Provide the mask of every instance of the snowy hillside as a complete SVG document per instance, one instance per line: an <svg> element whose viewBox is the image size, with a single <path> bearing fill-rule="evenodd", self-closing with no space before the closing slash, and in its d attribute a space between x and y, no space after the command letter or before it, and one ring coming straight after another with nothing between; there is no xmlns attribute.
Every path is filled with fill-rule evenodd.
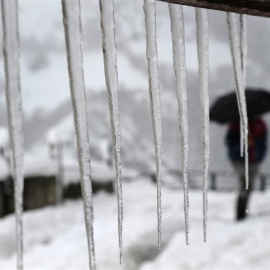
<svg viewBox="0 0 270 270"><path fill-rule="evenodd" d="M20 17L23 102L25 114L25 143L27 150L33 147L37 148L37 143L44 141L44 135L51 128L60 125L68 117L71 131L72 121L69 89L61 8L61 1L45 0L26 0L20 2ZM146 148L152 154L154 150L152 132L150 122L147 71L145 35L143 4L142 0L131 1L121 0L115 0L116 32L119 72L121 114L123 141L123 151L130 152L139 141L143 141L138 148ZM82 10L84 41L84 54L85 79L87 88L90 129L92 138L91 144L95 146L99 135L100 126L104 126L104 132L109 132L107 102L104 78L99 11L98 1L82 0ZM167 4L157 1L157 31L163 117L164 143L164 156L171 161L173 167L179 168L180 160L180 153L175 85L172 63L172 48ZM190 133L190 169L202 168L200 151L201 147L198 84L194 8L184 8L185 16L187 61L188 71L188 98ZM225 16L222 12L210 11L210 92L211 102L216 97L234 88L234 82L229 51ZM266 32L270 30L270 23L265 19L253 17L249 17L248 26L249 26L248 85L268 88L268 69L270 60L266 48L270 45L266 35L257 36L263 26ZM211 124L211 167L217 169L230 168L226 158L226 152L223 144L226 127ZM0 53L0 125L6 125L5 109L3 59ZM138 155L142 156L145 152L138 149ZM133 162L129 154L129 160L125 162Z"/></svg>
<svg viewBox="0 0 270 270"><path fill-rule="evenodd" d="M190 199L190 246L185 245L182 191L177 189L170 190L165 189L163 193L163 249L159 252L157 248L156 215L156 187L144 178L134 184L124 184L124 267L119 266L119 259L117 237L117 209L115 196L101 193L94 197L95 211L95 221L94 225L96 249L97 269L110 270L124 269L129 270L160 270L168 269L172 270L185 269L197 270L208 269L242 269L255 270L268 269L270 264L269 253L270 220L269 193L255 193L251 200L250 216L247 221L236 224L234 220L234 208L235 194L229 193L209 193L209 235L207 244L203 243L202 225L201 192L191 192ZM88 270L88 262L82 201L66 202L62 207L50 207L40 210L28 212L24 215L25 233L25 269L54 270L64 269L69 270ZM8 216L0 221L0 235L1 239L0 252L0 269L15 270L14 216Z"/></svg>

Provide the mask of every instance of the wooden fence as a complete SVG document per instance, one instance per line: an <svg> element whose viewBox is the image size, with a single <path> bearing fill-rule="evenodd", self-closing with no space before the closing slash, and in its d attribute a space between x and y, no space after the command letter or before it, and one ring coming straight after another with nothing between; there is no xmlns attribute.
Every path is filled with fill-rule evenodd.
<svg viewBox="0 0 270 270"><path fill-rule="evenodd" d="M213 170L209 172L209 184L208 186L210 190L215 191L228 191L232 190L237 189L239 183L238 183L237 179L238 177L236 173L232 171L227 171ZM175 185L170 183L166 181L166 178L172 176L174 179L174 184L178 183L181 188L182 182L182 172L179 170L170 169L172 170L165 170L163 173L163 187L175 187ZM202 187L202 182L201 180L203 176L203 170L190 170L188 176L189 174L189 187L192 191L192 189L198 189ZM270 185L270 173L262 172L257 175L254 187L255 190L265 191ZM124 179L127 181L134 181L140 177L149 177L152 182L156 182L156 177L155 173L151 172L143 172L135 176L125 177Z"/></svg>

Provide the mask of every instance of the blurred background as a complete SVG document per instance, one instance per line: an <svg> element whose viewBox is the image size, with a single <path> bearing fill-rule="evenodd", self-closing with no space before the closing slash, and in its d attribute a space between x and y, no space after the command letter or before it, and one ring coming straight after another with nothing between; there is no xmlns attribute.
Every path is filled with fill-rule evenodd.
<svg viewBox="0 0 270 270"><path fill-rule="evenodd" d="M157 250L155 190L154 177L155 171L154 146L149 103L144 16L142 0L115 0L116 39L118 52L119 91L122 141L122 155L124 183L124 231L125 269L265 269L269 267L270 247L266 240L269 229L270 192L254 192L250 208L250 218L243 223L235 224L234 217L235 191L238 183L228 160L224 141L227 125L211 124L210 136L211 152L210 166L212 190L209 195L209 239L207 244L203 244L202 221L202 197L200 189L202 185L202 152L195 17L194 8L184 7L187 63L189 136L190 146L189 167L190 173L191 245L186 247L184 237L183 202L181 175L180 138L178 124L178 113L172 57L172 48L168 4L157 2L157 33L162 106L164 170L163 176L164 244L162 251ZM21 55L21 76L24 114L25 166L26 187L25 204L26 211L25 218L25 269L87 269L87 250L81 200L70 200L80 197L79 176L73 119L70 95L61 5L61 0L20 0L19 4ZM96 190L104 190L95 195L95 237L98 269L118 269L116 198L113 185L114 173L111 149L111 137L107 96L104 73L99 7L98 1L81 0L82 10L84 62L84 70L86 87L93 176L96 183ZM235 85L229 46L226 13L217 11L209 11L210 49L210 98L211 102L221 95L233 90ZM270 20L248 16L248 41L247 86L268 89L270 61L269 46ZM2 52L0 58L0 146L2 153L0 160L1 193L9 194L13 192L10 177L5 90L5 79ZM10 197L4 197L0 222L0 269L15 269L15 250L13 206ZM259 171L265 174L270 173L268 155ZM47 207L64 199L64 203L53 207ZM270 114L263 118L270 125ZM62 188L57 188L56 179L60 180ZM256 183L261 188L261 180Z"/></svg>

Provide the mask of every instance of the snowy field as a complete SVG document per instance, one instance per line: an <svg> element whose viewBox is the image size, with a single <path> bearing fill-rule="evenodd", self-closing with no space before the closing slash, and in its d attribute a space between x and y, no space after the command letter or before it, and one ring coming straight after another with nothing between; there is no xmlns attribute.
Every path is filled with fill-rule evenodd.
<svg viewBox="0 0 270 270"><path fill-rule="evenodd" d="M127 270L136 269L144 270L177 269L269 269L270 263L270 203L270 192L253 194L249 220L241 223L234 223L234 209L235 193L223 193L217 192L209 194L209 208L208 243L203 244L202 219L202 197L200 191L192 191L190 195L190 245L186 247L185 242L183 216L183 204L182 189L163 189L163 250L157 251L156 192L155 186L148 181L142 179L136 182L124 185L124 266L120 267L118 262L117 215L116 196L100 193L94 197L95 209L95 233L97 268L102 270L123 269ZM24 215L25 231L25 269L42 269L46 270L75 269L88 269L88 258L82 204L81 200L65 202L62 207L48 207L40 210L28 212ZM0 269L15 269L15 259L14 216L12 215L0 220Z"/></svg>

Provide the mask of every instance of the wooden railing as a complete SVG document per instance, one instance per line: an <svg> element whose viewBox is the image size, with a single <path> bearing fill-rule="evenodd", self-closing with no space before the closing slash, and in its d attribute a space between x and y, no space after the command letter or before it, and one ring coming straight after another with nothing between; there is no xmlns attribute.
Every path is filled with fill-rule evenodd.
<svg viewBox="0 0 270 270"><path fill-rule="evenodd" d="M237 180L238 176L234 171L222 171L219 170L215 171L209 171L209 184L208 186L210 190L217 191L221 191L232 190L236 189L239 184ZM257 181L255 183L254 189L264 191L270 186L270 173L260 172L257 176ZM168 169L169 170L164 170L163 175L163 187L173 187L175 186L167 183L166 178L172 176L176 180L173 182L177 183L178 178L180 187L182 183L181 177L182 179L182 173L180 170ZM190 180L190 189L197 189L201 187L202 182L198 179L203 177L203 170L190 170L188 175ZM139 172L135 175L126 176L124 177L125 181L130 182L136 181L140 177L149 177L152 182L156 183L156 177L155 173L150 171L144 172ZM224 179L235 179L236 181L226 185L222 184L222 180L224 183Z"/></svg>
<svg viewBox="0 0 270 270"><path fill-rule="evenodd" d="M214 0L157 0L165 2L185 5L204 8L217 10L224 11L232 12L257 16L270 17L270 0Z"/></svg>

